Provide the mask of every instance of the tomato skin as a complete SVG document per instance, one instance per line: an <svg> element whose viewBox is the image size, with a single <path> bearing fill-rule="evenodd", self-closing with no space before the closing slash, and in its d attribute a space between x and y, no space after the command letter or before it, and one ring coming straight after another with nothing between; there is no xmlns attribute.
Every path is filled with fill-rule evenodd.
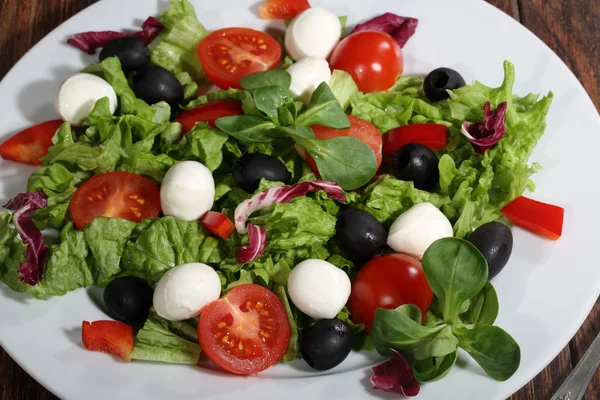
<svg viewBox="0 0 600 400"><path fill-rule="evenodd" d="M60 120L50 120L30 127L16 134L0 144L0 156L5 159L34 166L40 166L44 164L39 159L48 154L48 150L52 145L52 138L64 121Z"/></svg>
<svg viewBox="0 0 600 400"><path fill-rule="evenodd" d="M364 323L368 333L373 323L376 308L394 309L401 305L408 304L415 304L420 308L423 322L433 298L433 293L428 283L419 260L403 254L388 254L373 259L363 266L353 282L348 306L355 323Z"/></svg>
<svg viewBox="0 0 600 400"><path fill-rule="evenodd" d="M428 123L426 124L414 124L398 127L387 132L383 137L383 154L388 157L393 157L397 150L401 147L409 143L419 143L424 145L434 151L438 151L443 149L447 142L447 127L440 124Z"/></svg>
<svg viewBox="0 0 600 400"><path fill-rule="evenodd" d="M403 57L401 49L397 42L387 33L375 31L361 31L352 34L341 40L332 53L330 60L331 70L339 69L347 72L351 75L361 91L366 93L387 90L392 87L403 70Z"/></svg>
<svg viewBox="0 0 600 400"><path fill-rule="evenodd" d="M267 0L258 7L259 18L268 20L273 19L290 20L306 9L310 8L310 3L306 0Z"/></svg>
<svg viewBox="0 0 600 400"><path fill-rule="evenodd" d="M234 225L232 221L227 217L221 213L212 211L208 211L202 216L201 221L206 228L212 233L224 239L225 239L232 233L234 229Z"/></svg>
<svg viewBox="0 0 600 400"><path fill-rule="evenodd" d="M553 240L557 240L561 237L562 233L564 218L564 208L550 204L541 202L522 196L515 199L503 208L501 211L508 219L517 225Z"/></svg>
<svg viewBox="0 0 600 400"><path fill-rule="evenodd" d="M119 322L107 320L101 320L92 322L82 321L82 341L86 350L103 352L109 354L122 358L125 362L130 362L134 346L133 339L133 331L131 326Z"/></svg>
<svg viewBox="0 0 600 400"><path fill-rule="evenodd" d="M348 115L348 118L351 124L350 128L340 130L328 127L317 125L311 126L316 139L323 140L331 139L342 136L354 136L369 146L375 155L378 170L382 161L382 139L381 134L375 126L368 122L356 116ZM313 171L317 174L319 173L315 162L311 155L306 152L303 156Z"/></svg>
<svg viewBox="0 0 600 400"><path fill-rule="evenodd" d="M94 218L102 216L107 217L118 217L137 222L147 218L158 217L161 209L159 190L155 183L144 177L127 172L117 171L94 176L87 181L76 190L70 204L70 210L75 226L79 229L92 222Z"/></svg>
<svg viewBox="0 0 600 400"><path fill-rule="evenodd" d="M186 134L193 129L197 122L207 122L212 128L216 128L214 121L219 118L229 116L240 115L244 113L240 101L233 99L224 99L209 102L192 109L185 111L177 116L174 120L174 122L179 122L182 126L182 134Z"/></svg>
<svg viewBox="0 0 600 400"><path fill-rule="evenodd" d="M271 36L263 32L247 28L227 28L214 31L201 41L196 49L200 61L209 80L221 89L234 88L240 88L239 80L247 75L268 70L274 68L281 56L281 45Z"/></svg>
<svg viewBox="0 0 600 400"><path fill-rule="evenodd" d="M290 336L290 327L284 307L274 293L259 285L253 284L244 284L235 287L220 299L208 304L201 314L198 326L198 334L201 347L209 359L224 369L234 374L245 375L260 372L275 364L284 354L287 348Z"/></svg>

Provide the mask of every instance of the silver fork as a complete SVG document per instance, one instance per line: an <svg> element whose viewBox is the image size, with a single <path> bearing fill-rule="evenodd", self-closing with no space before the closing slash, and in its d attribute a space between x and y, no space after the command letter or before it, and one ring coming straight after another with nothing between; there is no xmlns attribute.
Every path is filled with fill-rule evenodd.
<svg viewBox="0 0 600 400"><path fill-rule="evenodd" d="M600 363L600 335L599 333L580 361L554 395L550 400L578 400L582 399L589 383Z"/></svg>

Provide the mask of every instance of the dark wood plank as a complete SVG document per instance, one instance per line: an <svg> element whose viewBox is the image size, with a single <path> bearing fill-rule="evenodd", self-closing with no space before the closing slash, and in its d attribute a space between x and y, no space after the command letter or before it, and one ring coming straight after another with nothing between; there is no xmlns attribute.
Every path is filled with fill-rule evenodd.
<svg viewBox="0 0 600 400"><path fill-rule="evenodd" d="M597 105L600 100L600 33L597 23L600 18L600 2L593 0L524 0L521 4L516 0L487 0L492 4L523 23L550 46L569 66L582 82ZM14 28L10 35L0 35L0 78L4 76L25 52L55 27L74 14L97 0L29 0L27 8L17 0L1 0L0 5L0 26L10 26ZM515 400L546 399L550 397L568 375L574 363L578 361L600 329L600 302L574 339L546 369L510 399ZM57 399L25 373L4 351L0 348L0 400L23 400L27 399L52 400ZM589 387L585 400L600 400L600 372Z"/></svg>

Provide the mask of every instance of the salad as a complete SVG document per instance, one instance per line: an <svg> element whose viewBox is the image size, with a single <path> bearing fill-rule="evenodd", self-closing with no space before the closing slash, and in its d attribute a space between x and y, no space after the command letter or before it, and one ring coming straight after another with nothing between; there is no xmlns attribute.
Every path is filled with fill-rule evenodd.
<svg viewBox="0 0 600 400"><path fill-rule="evenodd" d="M53 102L60 118L30 127L0 144L2 158L39 167L28 179L27 190L9 201L0 217L0 281L16 292L26 292L41 300L93 285L104 288L104 303L112 320L82 321L82 341L87 350L106 352L122 359L196 365L204 356L231 374L255 374L276 364L301 358L313 369L325 372L341 364L352 351L376 351L389 360L373 368L372 387L409 396L418 395L420 383L441 379L453 368L461 347L496 381L508 380L520 366L520 347L509 333L494 324L500 306L491 280L508 264L513 245L510 222L555 241L562 235L563 208L522 196L535 187L530 178L541 166L528 160L546 127L545 120L554 95L513 94L514 66L506 60L502 85L495 89L478 82L468 85L458 71L441 66L424 76L403 75L402 46L417 32L418 20L386 12L348 30L345 18L301 0L268 0L259 7L259 18L284 21L285 31L279 37L245 27L228 27L208 33L187 0L171 0L169 10L144 22L139 33L83 32L68 39L69 44L92 55L100 49L99 60L63 82ZM58 231L57 240L45 242L43 230Z"/></svg>

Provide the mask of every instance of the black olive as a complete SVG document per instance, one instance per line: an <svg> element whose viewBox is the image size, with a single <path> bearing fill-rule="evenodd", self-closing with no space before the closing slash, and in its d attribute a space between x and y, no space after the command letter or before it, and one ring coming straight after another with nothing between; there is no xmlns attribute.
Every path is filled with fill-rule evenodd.
<svg viewBox="0 0 600 400"><path fill-rule="evenodd" d="M395 154L393 163L394 169L394 174L398 179L406 181L413 181L415 188L423 190L430 191L435 188L439 180L439 172L438 165L439 161L435 153L427 147L418 143L408 143L397 150Z"/></svg>
<svg viewBox="0 0 600 400"><path fill-rule="evenodd" d="M347 256L355 261L367 261L377 256L383 252L387 245L387 232L381 223L369 213L360 209L352 208L346 210L339 214L337 218L335 240L338 245Z"/></svg>
<svg viewBox="0 0 600 400"><path fill-rule="evenodd" d="M99 55L99 60L102 61L107 58L115 56L120 60L121 66L125 72L137 69L145 66L150 63L150 53L148 48L143 40L134 36L129 36L115 39L106 45L101 51Z"/></svg>
<svg viewBox="0 0 600 400"><path fill-rule="evenodd" d="M274 157L260 153L250 153L244 155L235 162L232 173L235 184L247 192L252 193L259 187L261 178L264 178L270 181L275 181L289 183L291 175L284 163Z"/></svg>
<svg viewBox="0 0 600 400"><path fill-rule="evenodd" d="M153 290L145 281L139 278L131 276L126 276L114 280L108 284L104 291L103 297L106 307L113 318L121 322L131 325L138 324L144 322L147 317L153 301Z"/></svg>
<svg viewBox="0 0 600 400"><path fill-rule="evenodd" d="M449 98L449 95L446 90L454 90L467 85L464 79L457 71L447 68L439 68L430 72L426 77L424 81L424 92L429 99L434 102Z"/></svg>
<svg viewBox="0 0 600 400"><path fill-rule="evenodd" d="M184 101L184 89L174 74L162 67L154 65L149 65L138 70L134 76L133 89L136 96L141 99L150 104L154 104L161 101L168 102L173 111Z"/></svg>
<svg viewBox="0 0 600 400"><path fill-rule="evenodd" d="M323 371L333 368L346 359L352 349L353 341L353 332L348 324L336 318L332 319L326 319L318 321L304 332L300 345L300 350L303 358L309 366L317 370Z"/></svg>
<svg viewBox="0 0 600 400"><path fill-rule="evenodd" d="M499 222L494 221L482 225L470 234L467 240L480 250L487 262L489 271L488 279L491 279L501 271L507 263L511 255L513 244L513 238L512 233L509 227Z"/></svg>

